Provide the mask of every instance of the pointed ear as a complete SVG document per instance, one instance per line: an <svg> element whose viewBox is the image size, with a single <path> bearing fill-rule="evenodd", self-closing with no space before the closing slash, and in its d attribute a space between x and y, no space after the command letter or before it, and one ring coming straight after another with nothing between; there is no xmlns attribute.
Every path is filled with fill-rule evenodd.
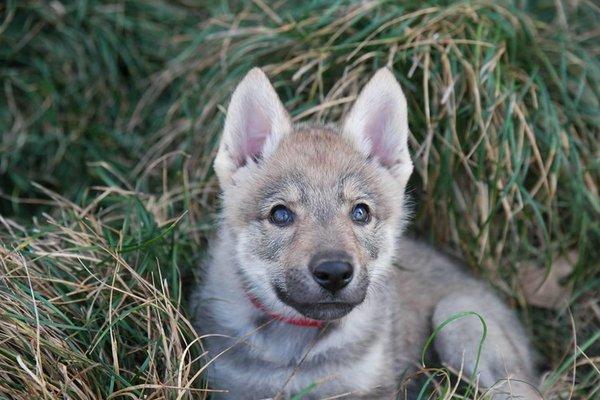
<svg viewBox="0 0 600 400"><path fill-rule="evenodd" d="M267 157L274 151L282 137L291 133L292 129L292 123L290 118L273 87L263 71L258 68L253 68L238 85L233 94L228 108L222 138L214 165L219 180L222 185L230 182L233 173L248 163Z"/></svg>
<svg viewBox="0 0 600 400"><path fill-rule="evenodd" d="M377 71L361 92L345 120L343 127L343 134L362 152L367 156L378 160L380 164L389 169L392 174L405 185L413 169L408 147L408 128L406 100L399 84L390 70L385 67Z"/></svg>

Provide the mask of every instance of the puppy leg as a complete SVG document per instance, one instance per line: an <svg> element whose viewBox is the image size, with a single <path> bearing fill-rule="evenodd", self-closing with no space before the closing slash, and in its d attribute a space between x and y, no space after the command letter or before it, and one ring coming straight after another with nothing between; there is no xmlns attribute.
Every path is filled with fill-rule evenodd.
<svg viewBox="0 0 600 400"><path fill-rule="evenodd" d="M489 398L496 400L505 399L542 399L535 387L537 380L527 338L520 323L516 317L501 301L488 291L482 288L469 288L469 293L453 293L445 297L436 305L433 317L434 328L448 322L437 334L434 340L434 346L442 362L458 371L462 366L465 376L479 379L479 385L489 390ZM475 376L474 375L478 352L484 329L479 316L485 321L487 331L481 350ZM458 313L473 312L478 315L467 315L449 322Z"/></svg>

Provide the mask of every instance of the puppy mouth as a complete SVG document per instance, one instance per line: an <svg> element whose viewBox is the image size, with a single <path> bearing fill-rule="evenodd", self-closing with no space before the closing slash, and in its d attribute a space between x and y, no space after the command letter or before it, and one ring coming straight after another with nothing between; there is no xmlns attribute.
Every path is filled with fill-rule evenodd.
<svg viewBox="0 0 600 400"><path fill-rule="evenodd" d="M348 314L358 305L364 300L364 296L358 301L345 301L341 300L329 301L301 302L295 300L286 292L276 286L274 288L278 299L287 305L293 308L305 317L316 320L327 321L340 319Z"/></svg>
<svg viewBox="0 0 600 400"><path fill-rule="evenodd" d="M342 318L351 312L357 304L336 302L325 302L321 303L302 304L298 307L294 307L295 309L308 318L326 321L335 320Z"/></svg>

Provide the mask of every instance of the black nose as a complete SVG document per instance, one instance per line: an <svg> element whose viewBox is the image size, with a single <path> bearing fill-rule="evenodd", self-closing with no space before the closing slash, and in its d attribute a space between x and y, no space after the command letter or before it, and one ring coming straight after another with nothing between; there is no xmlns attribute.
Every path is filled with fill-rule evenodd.
<svg viewBox="0 0 600 400"><path fill-rule="evenodd" d="M353 267L349 262L341 261L327 261L317 264L311 271L316 282L324 288L330 291L334 292L343 288L352 280L353 274Z"/></svg>

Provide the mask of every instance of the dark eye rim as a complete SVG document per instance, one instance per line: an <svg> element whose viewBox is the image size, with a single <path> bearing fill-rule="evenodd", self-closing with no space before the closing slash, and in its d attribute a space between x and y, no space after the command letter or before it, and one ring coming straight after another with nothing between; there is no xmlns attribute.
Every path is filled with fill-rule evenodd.
<svg viewBox="0 0 600 400"><path fill-rule="evenodd" d="M357 224L364 225L368 224L371 220L371 210L369 206L365 203L356 203L352 208L350 212L350 217L353 222ZM364 220L360 220L354 219L353 215L357 207L362 207L365 209L366 213L366 217Z"/></svg>
<svg viewBox="0 0 600 400"><path fill-rule="evenodd" d="M292 210L282 204L279 204L272 207L269 213L269 222L279 227L283 227L291 225L294 221L295 216ZM285 222L281 222L277 221L274 219L274 215L277 210L283 210L281 209L286 210L289 214L289 220Z"/></svg>

